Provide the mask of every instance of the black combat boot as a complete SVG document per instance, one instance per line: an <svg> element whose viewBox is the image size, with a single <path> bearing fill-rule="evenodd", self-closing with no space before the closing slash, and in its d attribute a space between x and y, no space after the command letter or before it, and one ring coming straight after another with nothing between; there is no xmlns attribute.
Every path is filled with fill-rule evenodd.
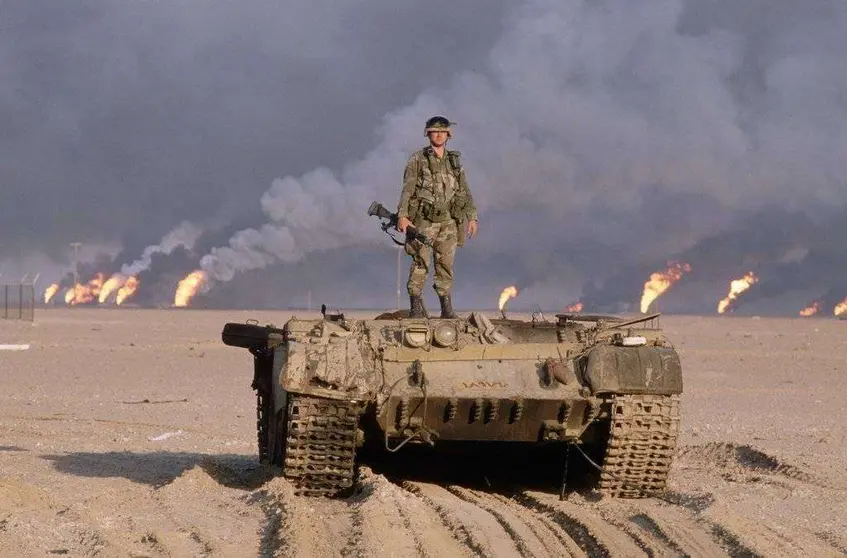
<svg viewBox="0 0 847 558"><path fill-rule="evenodd" d="M426 313L423 304L422 297L419 295L410 295L410 311L409 318L426 318Z"/></svg>
<svg viewBox="0 0 847 558"><path fill-rule="evenodd" d="M451 298L449 294L441 296L439 296L441 307L441 318L452 319L457 318L457 316L453 310L451 302Z"/></svg>

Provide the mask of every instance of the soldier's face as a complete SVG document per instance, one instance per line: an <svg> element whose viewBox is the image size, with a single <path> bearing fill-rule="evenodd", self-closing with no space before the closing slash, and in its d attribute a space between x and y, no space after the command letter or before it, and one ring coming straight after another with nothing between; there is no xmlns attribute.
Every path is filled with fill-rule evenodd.
<svg viewBox="0 0 847 558"><path fill-rule="evenodd" d="M448 138L448 131L431 131L428 135L431 144L436 147L441 147L445 144Z"/></svg>

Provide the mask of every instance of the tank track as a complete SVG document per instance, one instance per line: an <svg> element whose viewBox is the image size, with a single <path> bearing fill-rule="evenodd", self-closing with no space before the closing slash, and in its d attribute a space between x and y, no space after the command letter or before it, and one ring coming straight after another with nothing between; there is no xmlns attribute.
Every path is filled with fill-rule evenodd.
<svg viewBox="0 0 847 558"><path fill-rule="evenodd" d="M640 498L664 491L669 470L675 454L680 418L680 395L617 395L612 399L610 432L606 449L599 486L600 492L606 495L625 498Z"/></svg>
<svg viewBox="0 0 847 558"><path fill-rule="evenodd" d="M289 394L287 413L280 420L284 421L285 444L283 474L295 487L297 495L327 497L334 496L353 485L358 424L363 407L361 402L328 399L294 394Z"/></svg>
<svg viewBox="0 0 847 558"><path fill-rule="evenodd" d="M256 392L257 407L256 414L256 425L259 459L262 464L271 464L272 460L270 450L272 431L275 424L272 417L274 412L271 388L271 376L272 356L265 352L256 352L254 356L254 378L251 386Z"/></svg>
<svg viewBox="0 0 847 558"><path fill-rule="evenodd" d="M257 389L256 395L257 401L257 424L256 424L259 459L260 463L266 464L270 464L269 447L268 415L271 410L267 408L266 400L269 396L261 389Z"/></svg>

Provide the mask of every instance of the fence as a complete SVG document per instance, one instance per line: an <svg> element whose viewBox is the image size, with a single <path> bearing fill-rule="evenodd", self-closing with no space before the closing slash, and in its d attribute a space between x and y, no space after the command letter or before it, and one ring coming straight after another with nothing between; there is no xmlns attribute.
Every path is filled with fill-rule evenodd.
<svg viewBox="0 0 847 558"><path fill-rule="evenodd" d="M2 301L0 301L0 310L4 319L17 319L34 321L35 307L35 288L34 283L22 283L0 284L0 297L2 297Z"/></svg>

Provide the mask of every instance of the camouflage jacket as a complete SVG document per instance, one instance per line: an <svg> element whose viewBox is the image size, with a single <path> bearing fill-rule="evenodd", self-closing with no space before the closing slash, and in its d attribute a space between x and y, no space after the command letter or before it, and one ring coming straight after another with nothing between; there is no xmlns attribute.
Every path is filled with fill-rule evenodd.
<svg viewBox="0 0 847 558"><path fill-rule="evenodd" d="M405 168L403 185L397 213L399 218L406 217L418 226L424 221L433 222L442 222L452 219L459 222L479 219L467 182L464 169L460 163L460 152L447 150L441 159L436 156L431 147L427 146L413 154L409 159Z"/></svg>

